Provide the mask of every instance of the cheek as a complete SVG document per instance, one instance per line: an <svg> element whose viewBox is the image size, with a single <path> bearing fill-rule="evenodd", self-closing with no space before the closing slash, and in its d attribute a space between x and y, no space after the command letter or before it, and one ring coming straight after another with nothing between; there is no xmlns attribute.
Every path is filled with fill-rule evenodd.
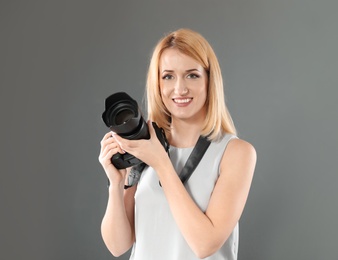
<svg viewBox="0 0 338 260"><path fill-rule="evenodd" d="M206 87L201 89L199 94L197 95L201 98L201 102L202 100L204 104L205 104L208 98L208 88Z"/></svg>
<svg viewBox="0 0 338 260"><path fill-rule="evenodd" d="M160 86L160 91L162 98L166 98L169 97L171 92L171 88L169 86L162 84Z"/></svg>
<svg viewBox="0 0 338 260"><path fill-rule="evenodd" d="M207 84L203 82L199 82L199 84L196 84L194 87L195 90L198 95L202 95L203 96L207 94L208 90L208 86Z"/></svg>
<svg viewBox="0 0 338 260"><path fill-rule="evenodd" d="M170 91L169 93L168 88L161 86L158 88L160 89L160 93L162 102L165 106L166 107L167 107L170 94Z"/></svg>

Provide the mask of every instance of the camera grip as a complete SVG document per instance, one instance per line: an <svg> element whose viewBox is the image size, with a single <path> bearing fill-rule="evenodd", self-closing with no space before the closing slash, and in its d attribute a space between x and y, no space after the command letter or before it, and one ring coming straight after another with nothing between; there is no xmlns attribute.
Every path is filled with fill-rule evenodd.
<svg viewBox="0 0 338 260"><path fill-rule="evenodd" d="M123 169L142 163L142 161L132 155L128 153L122 154L118 153L112 156L111 160L114 166L118 169Z"/></svg>

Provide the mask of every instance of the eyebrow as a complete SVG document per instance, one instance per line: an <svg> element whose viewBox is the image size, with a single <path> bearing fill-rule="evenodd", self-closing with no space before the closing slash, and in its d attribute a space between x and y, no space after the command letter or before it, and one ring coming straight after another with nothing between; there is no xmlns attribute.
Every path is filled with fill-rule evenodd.
<svg viewBox="0 0 338 260"><path fill-rule="evenodd" d="M165 73L171 72L170 73L174 72L174 70L173 70L164 70L163 69L162 74ZM197 69L189 69L184 72L189 72L196 71L201 72Z"/></svg>

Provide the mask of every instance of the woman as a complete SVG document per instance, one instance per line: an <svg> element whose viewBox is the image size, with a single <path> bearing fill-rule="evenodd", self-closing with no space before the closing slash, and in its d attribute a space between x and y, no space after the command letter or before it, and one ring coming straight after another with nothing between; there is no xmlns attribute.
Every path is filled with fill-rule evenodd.
<svg viewBox="0 0 338 260"><path fill-rule="evenodd" d="M117 256L124 253L133 246L130 260L151 259L185 260L205 258L210 259L237 259L238 239L238 222L243 211L250 188L256 162L256 152L251 144L238 138L230 115L225 105L221 72L217 59L210 45L200 34L188 29L181 29L167 35L161 39L154 50L148 73L147 86L147 96L150 140L127 140L111 132L106 134L102 140L99 159L110 181L108 205L102 223L101 229L104 242L113 255ZM141 160L149 166L144 169L138 184L124 191L124 185L129 169L116 170L110 159L117 152L121 153L128 152ZM212 142L190 179L183 185L178 175L200 136L205 136ZM156 122L158 126L163 128L170 145L169 156L157 138L151 122Z"/></svg>

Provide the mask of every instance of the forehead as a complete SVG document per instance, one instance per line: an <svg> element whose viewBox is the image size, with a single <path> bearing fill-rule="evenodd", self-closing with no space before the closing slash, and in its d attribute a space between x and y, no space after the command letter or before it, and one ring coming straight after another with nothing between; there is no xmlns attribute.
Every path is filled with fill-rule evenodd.
<svg viewBox="0 0 338 260"><path fill-rule="evenodd" d="M169 48L169 49L164 50L159 60L159 68L161 71L164 70L171 70L190 69L202 69L202 65L194 59L191 57L181 52L177 49L173 49Z"/></svg>

